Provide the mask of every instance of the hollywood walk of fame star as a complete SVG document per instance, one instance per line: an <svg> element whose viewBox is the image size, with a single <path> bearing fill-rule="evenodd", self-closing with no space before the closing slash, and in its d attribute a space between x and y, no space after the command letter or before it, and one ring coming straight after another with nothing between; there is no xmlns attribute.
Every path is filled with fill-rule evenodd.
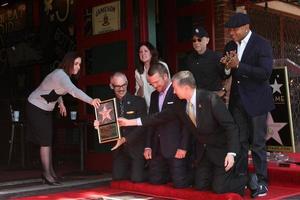
<svg viewBox="0 0 300 200"><path fill-rule="evenodd" d="M277 83L277 79L275 79L274 84L271 84L271 86L273 89L273 95L276 91L277 92L281 94L281 92L280 87L284 84L279 84Z"/></svg>
<svg viewBox="0 0 300 200"><path fill-rule="evenodd" d="M266 138L266 140L270 140L268 139L272 138L280 144L283 145L282 141L280 137L279 132L287 123L280 123L274 122L273 118L271 114L272 113L269 113L267 119L267 124L268 128Z"/></svg>
<svg viewBox="0 0 300 200"><path fill-rule="evenodd" d="M112 119L110 114L112 110L111 108L109 109L108 110L104 104L103 110L98 113L100 114L102 119L101 122L102 124L105 120L106 119L111 120Z"/></svg>

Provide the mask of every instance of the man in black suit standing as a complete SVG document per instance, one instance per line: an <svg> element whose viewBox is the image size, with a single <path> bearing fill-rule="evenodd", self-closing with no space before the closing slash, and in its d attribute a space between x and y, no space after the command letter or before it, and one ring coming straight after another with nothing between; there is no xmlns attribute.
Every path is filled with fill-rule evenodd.
<svg viewBox="0 0 300 200"><path fill-rule="evenodd" d="M112 176L113 180L120 180L129 179L134 182L141 182L145 181L145 172L144 168L145 164L145 160L143 156L145 141L145 137L142 133L146 130L142 127L121 127L121 133L122 137L120 140L124 145L117 149L113 149L113 163ZM147 108L146 103L144 99L140 97L132 95L127 91L128 82L125 74L119 72L115 72L110 78L110 87L114 90L115 96L117 100L117 108L118 116L123 117L130 119L141 117L147 115ZM97 119L94 123L95 127L99 126Z"/></svg>
<svg viewBox="0 0 300 200"><path fill-rule="evenodd" d="M147 129L147 138L144 153L145 159L150 161L149 164L149 182L155 184L163 184L168 182L170 177L175 188L183 188L188 186L187 167L187 154L189 143L189 134L183 123L179 119L173 118L175 119L156 126L149 126ZM149 114L152 114L160 112L166 109L172 105L177 97L173 94L173 89L168 70L160 63L154 63L149 69L147 76L148 82L156 89L151 95Z"/></svg>
<svg viewBox="0 0 300 200"><path fill-rule="evenodd" d="M265 196L268 190L267 185L267 171L266 142L265 138L267 131L266 121L268 112L275 108L274 107L272 92L269 81L272 71L273 58L272 57L272 49L270 43L257 34L251 31L249 26L250 22L249 15L238 13L231 17L225 25L229 32L232 41L227 43L224 50L225 54L221 61L225 66L225 74L232 77L232 82L229 105L229 109L238 127L241 147L241 152L237 162L237 171L242 174L246 174L248 167L248 159L249 141L252 146L251 151L256 174L252 175L251 180L258 182L252 188L252 197L261 196Z"/></svg>
<svg viewBox="0 0 300 200"><path fill-rule="evenodd" d="M142 124L146 126L150 124L158 124L163 123L175 117L179 117L194 135L196 140L196 151L197 157L195 181L195 187L200 190L212 189L216 193L234 192L243 195L245 186L247 181L247 177L236 175L233 168L235 162L234 158L238 153L239 148L238 141L238 133L237 128L226 106L222 101L215 93L199 89L196 89L196 85L195 80L191 72L187 71L180 71L173 76L172 81L174 92L184 103L180 101L174 102L173 106L157 114L152 115L147 118L129 120L122 118L118 120L120 125L124 125L129 126Z"/></svg>

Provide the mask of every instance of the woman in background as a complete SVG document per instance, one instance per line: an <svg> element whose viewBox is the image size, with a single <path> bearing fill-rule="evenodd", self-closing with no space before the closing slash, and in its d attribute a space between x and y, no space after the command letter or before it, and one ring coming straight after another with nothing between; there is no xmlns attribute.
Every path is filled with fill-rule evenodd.
<svg viewBox="0 0 300 200"><path fill-rule="evenodd" d="M136 87L135 85L136 90L135 94L138 96L144 97L146 101L147 106L149 109L150 104L150 100L151 94L155 89L148 83L147 78L147 74L150 67L153 63L155 63L159 62L165 66L168 70L169 73L168 65L164 62L160 61L157 49L149 42L144 42L139 45L139 57L140 65L138 65L136 71L135 69L135 73ZM170 72L169 75L170 77Z"/></svg>
<svg viewBox="0 0 300 200"><path fill-rule="evenodd" d="M41 84L29 95L26 107L28 132L27 139L32 142L40 146L40 157L43 169L42 176L43 182L52 185L56 185L60 184L57 178L57 176L53 168L52 159L52 145L53 131L52 112L54 109L57 102L58 106L61 115L65 117L67 114L63 101L62 96L68 93L74 97L79 99L95 107L100 106L100 99L93 99L87 95L81 90L76 87L71 81L70 76L78 74L81 63L81 58L77 52L69 52L64 57L58 68L53 71L45 77Z"/></svg>

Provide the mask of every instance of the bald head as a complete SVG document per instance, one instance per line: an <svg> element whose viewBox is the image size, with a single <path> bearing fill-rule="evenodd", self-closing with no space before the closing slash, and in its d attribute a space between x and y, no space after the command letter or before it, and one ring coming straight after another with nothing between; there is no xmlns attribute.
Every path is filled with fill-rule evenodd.
<svg viewBox="0 0 300 200"><path fill-rule="evenodd" d="M110 78L110 88L113 89L115 94L118 99L122 99L126 94L127 92L127 88L128 82L127 78L125 74L120 72L115 72Z"/></svg>
<svg viewBox="0 0 300 200"><path fill-rule="evenodd" d="M128 82L127 78L125 74L121 72L115 72L110 78L110 82L112 82L115 78L119 78L123 80L127 83Z"/></svg>

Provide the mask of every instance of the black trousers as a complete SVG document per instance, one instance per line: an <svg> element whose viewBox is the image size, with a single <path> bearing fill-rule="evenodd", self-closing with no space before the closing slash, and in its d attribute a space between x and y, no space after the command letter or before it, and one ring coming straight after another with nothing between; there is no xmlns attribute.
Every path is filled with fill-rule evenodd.
<svg viewBox="0 0 300 200"><path fill-rule="evenodd" d="M247 182L247 175L240 175L235 172L234 165L229 171L225 172L224 162L226 154L227 154L226 149L213 147L207 147L199 160L198 160L195 172L195 188L199 190L211 190L217 193L223 193L232 192L237 193L243 195L244 188Z"/></svg>
<svg viewBox="0 0 300 200"><path fill-rule="evenodd" d="M267 113L265 114L253 117L247 114L247 113L243 107L239 98L235 98L233 103L230 104L229 109L239 129L240 147L240 153L237 159L237 169L238 173L247 174L248 166L248 151L251 144L251 149L253 162L255 169L255 171L258 177L259 181L266 185L267 181L267 164L266 145L266 141L265 137L267 132L267 126L266 122L267 118Z"/></svg>
<svg viewBox="0 0 300 200"><path fill-rule="evenodd" d="M173 183L174 188L181 188L188 187L190 183L190 178L187 174L187 160L186 158L182 159L172 158L164 158L161 154L157 154L152 157L152 158L149 163L149 182L153 184L163 184L168 183L170 179Z"/></svg>
<svg viewBox="0 0 300 200"><path fill-rule="evenodd" d="M142 151L138 151L134 152L127 147L129 146L124 145L118 149L113 152L113 163L112 176L113 180L130 180L134 182L142 182L146 180L145 163L145 162Z"/></svg>

